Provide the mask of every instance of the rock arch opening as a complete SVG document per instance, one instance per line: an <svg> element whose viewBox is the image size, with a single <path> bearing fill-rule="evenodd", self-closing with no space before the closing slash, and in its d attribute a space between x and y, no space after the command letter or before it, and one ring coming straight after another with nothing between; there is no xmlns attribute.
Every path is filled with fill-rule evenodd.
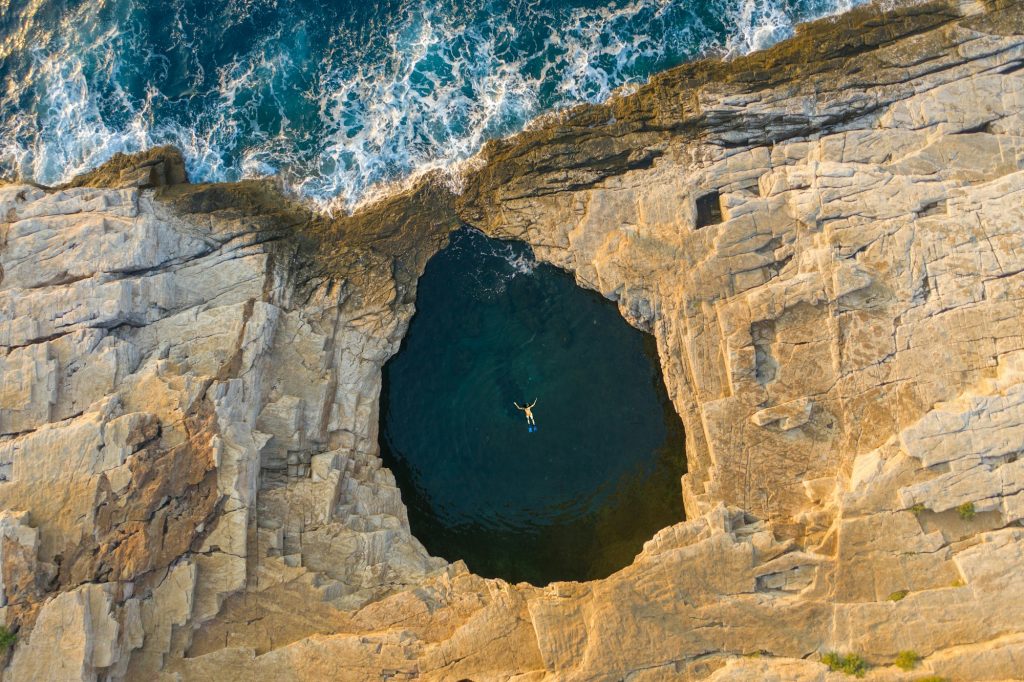
<svg viewBox="0 0 1024 682"><path fill-rule="evenodd" d="M680 479L685 470L684 431L663 384L654 339L625 322L614 303L576 285L570 275L552 266L535 262L526 244L494 240L465 227L428 264L418 286L417 310L399 352L385 365L380 417L381 450L384 463L394 472L409 512L411 530L431 553L451 561L462 559L477 574L542 585L558 580L601 579L629 564L655 532L684 518ZM535 402L533 429L520 407Z"/></svg>

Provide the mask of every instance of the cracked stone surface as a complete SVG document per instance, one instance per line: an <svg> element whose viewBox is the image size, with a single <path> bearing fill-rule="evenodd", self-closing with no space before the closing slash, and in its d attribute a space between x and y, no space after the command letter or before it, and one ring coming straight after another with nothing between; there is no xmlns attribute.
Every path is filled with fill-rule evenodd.
<svg viewBox="0 0 1024 682"><path fill-rule="evenodd" d="M355 216L317 217L261 182L190 186L173 149L118 159L62 188L0 185L0 618L19 638L4 660L3 679L254 680L843 680L818 660L824 650L858 654L871 666L866 679L1013 680L1024 670L1024 46L1024 5L1018 0L865 8L809 26L778 47L730 62L704 61L663 73L635 92L551 117L521 135L486 146L454 195L433 178ZM396 351L414 310L416 278L459 221L532 245L538 257L573 272L579 282L616 301L626 319L655 336L669 394L686 425L688 473L680 484L689 520L660 531L629 566L605 580L534 587L475 576L461 563L432 558L411 534L400 493L378 457L377 428L381 366ZM912 672L892 665L902 649L923 657Z"/></svg>

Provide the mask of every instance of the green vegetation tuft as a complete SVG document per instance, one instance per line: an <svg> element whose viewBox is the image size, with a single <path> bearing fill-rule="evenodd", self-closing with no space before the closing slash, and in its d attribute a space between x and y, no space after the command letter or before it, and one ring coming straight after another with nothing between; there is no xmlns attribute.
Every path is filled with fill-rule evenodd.
<svg viewBox="0 0 1024 682"><path fill-rule="evenodd" d="M970 520L975 516L976 512L973 502L967 502L957 506L957 511L961 518L965 520Z"/></svg>
<svg viewBox="0 0 1024 682"><path fill-rule="evenodd" d="M821 656L821 662L828 666L833 671L837 671L860 678L864 676L867 670L867 663L859 656L855 654L840 655L836 652L827 652Z"/></svg>
<svg viewBox="0 0 1024 682"><path fill-rule="evenodd" d="M921 659L920 655L914 651L910 650L904 650L899 652L894 661L894 665L905 671L913 670Z"/></svg>
<svg viewBox="0 0 1024 682"><path fill-rule="evenodd" d="M922 513L927 509L923 503L917 503L910 507L910 511L916 516L920 515Z"/></svg>
<svg viewBox="0 0 1024 682"><path fill-rule="evenodd" d="M17 634L11 631L5 626L0 626L0 652L5 652L17 642Z"/></svg>
<svg viewBox="0 0 1024 682"><path fill-rule="evenodd" d="M905 590L899 590L892 593L888 596L888 600L895 602L897 602L905 598L909 594L909 590L903 589Z"/></svg>
<svg viewBox="0 0 1024 682"><path fill-rule="evenodd" d="M937 675L933 675L917 679L916 682L948 682L948 679Z"/></svg>
<svg viewBox="0 0 1024 682"><path fill-rule="evenodd" d="M961 578L957 578L950 583L950 586L956 588L965 586L965 581Z"/></svg>

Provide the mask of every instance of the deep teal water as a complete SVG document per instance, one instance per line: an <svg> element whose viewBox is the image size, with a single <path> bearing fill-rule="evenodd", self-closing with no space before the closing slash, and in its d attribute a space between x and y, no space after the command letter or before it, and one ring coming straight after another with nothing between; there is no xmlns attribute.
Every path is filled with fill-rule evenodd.
<svg viewBox="0 0 1024 682"><path fill-rule="evenodd" d="M683 519L680 480L685 464L682 425L667 399L652 338L625 323L612 302L576 286L569 274L548 265L536 264L525 244L494 241L468 228L454 233L450 244L429 262L418 286L417 310L399 353L385 365L381 418L382 457L398 479L414 533L432 553L450 560L462 559L481 575L542 585L555 580L580 580L604 577L628 564L657 530ZM524 416L514 405L536 400L537 433L528 433Z"/></svg>
<svg viewBox="0 0 1024 682"><path fill-rule="evenodd" d="M484 140L514 132L541 113L576 103L605 99L616 86L643 81L652 73L708 53L738 54L766 46L790 34L796 22L844 9L861 0L219 0L0 0L0 173L53 184L95 166L119 151L134 151L159 143L174 143L184 151L194 180L228 180L277 173L295 190L326 205L350 206L388 184L430 168L447 168L476 152Z"/></svg>

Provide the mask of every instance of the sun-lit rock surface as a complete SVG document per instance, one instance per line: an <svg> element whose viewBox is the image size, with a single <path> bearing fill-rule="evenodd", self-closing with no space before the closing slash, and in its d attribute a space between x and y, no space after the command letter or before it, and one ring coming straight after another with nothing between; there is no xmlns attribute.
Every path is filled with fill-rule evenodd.
<svg viewBox="0 0 1024 682"><path fill-rule="evenodd" d="M1019 680L1024 653L1024 171L1024 8L1019 1L930 5L883 18L870 8L801 32L792 42L730 64L700 63L661 75L636 94L567 114L485 150L459 197L423 186L351 219L312 218L259 184L188 186L170 150L118 162L68 188L0 185L0 342L3 346L0 415L0 618L19 634L3 679L100 679L841 680L818 661L822 651L860 654L872 667L867 679ZM629 567L603 581L536 588L484 579L429 555L411 535L399 492L376 454L380 368L397 347L413 312L415 278L456 220L452 211L492 234L527 239L540 257L572 270L580 282L618 300L626 318L656 334L669 393L686 423L689 471L682 485L689 520L660 532ZM901 649L924 658L910 673L891 665Z"/></svg>

